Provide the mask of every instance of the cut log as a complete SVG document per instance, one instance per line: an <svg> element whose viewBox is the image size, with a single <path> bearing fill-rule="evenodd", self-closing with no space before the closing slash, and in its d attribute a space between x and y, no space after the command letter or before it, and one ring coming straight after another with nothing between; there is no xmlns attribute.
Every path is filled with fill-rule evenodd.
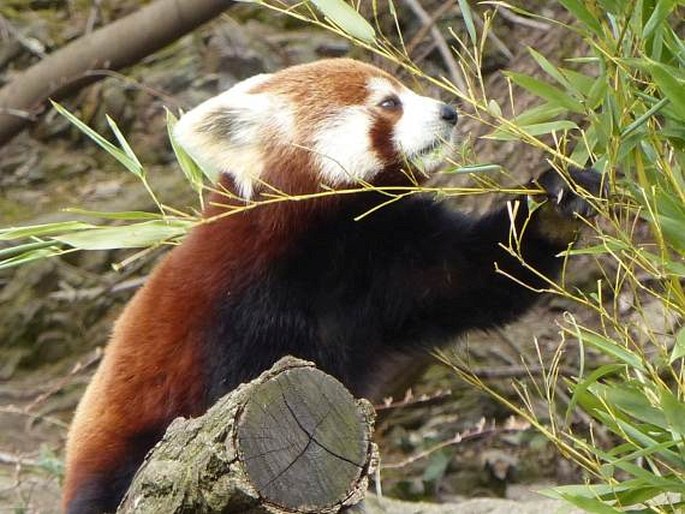
<svg viewBox="0 0 685 514"><path fill-rule="evenodd" d="M195 419L177 419L169 427L164 437L146 457L117 513L245 512L296 513L334 513L357 504L364 498L370 474L377 463L377 449L371 441L374 413L367 400L355 400L343 385L308 362L287 356L254 381L244 384L224 397L203 416Z"/></svg>

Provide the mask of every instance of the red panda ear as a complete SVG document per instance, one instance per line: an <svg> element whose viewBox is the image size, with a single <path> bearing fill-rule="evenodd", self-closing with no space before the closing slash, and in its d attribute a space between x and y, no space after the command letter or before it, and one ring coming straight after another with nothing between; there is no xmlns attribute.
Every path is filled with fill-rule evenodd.
<svg viewBox="0 0 685 514"><path fill-rule="evenodd" d="M262 143L269 128L280 128L282 115L282 106L276 107L273 95L262 92L250 92L267 80L271 75L258 75L236 85L227 91L204 102L181 117L174 130L174 138L193 158L197 163L211 174L230 173L238 185L243 196L248 197L252 194L252 184L262 173Z"/></svg>

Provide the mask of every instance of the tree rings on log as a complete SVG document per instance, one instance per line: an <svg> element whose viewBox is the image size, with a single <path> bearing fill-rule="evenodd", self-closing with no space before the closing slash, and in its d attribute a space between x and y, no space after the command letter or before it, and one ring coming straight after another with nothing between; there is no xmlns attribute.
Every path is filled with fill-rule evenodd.
<svg viewBox="0 0 685 514"><path fill-rule="evenodd" d="M365 416L352 396L337 380L319 370L308 368L287 369L254 389L238 422L237 435L238 453L254 486L264 499L287 509L310 512L320 512L338 505L353 492L358 482L367 471L370 433Z"/></svg>
<svg viewBox="0 0 685 514"><path fill-rule="evenodd" d="M256 379L227 394L199 418L173 420L162 439L148 455L138 471L117 513L165 514L198 513L335 513L359 504L366 494L369 477L378 461L376 446L371 442L375 412L367 400L357 400L334 378L316 369L312 363L286 356Z"/></svg>

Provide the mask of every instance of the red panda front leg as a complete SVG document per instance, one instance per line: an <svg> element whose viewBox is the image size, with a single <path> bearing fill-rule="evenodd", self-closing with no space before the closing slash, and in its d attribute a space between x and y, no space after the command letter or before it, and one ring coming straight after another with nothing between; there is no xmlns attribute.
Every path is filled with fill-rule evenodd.
<svg viewBox="0 0 685 514"><path fill-rule="evenodd" d="M418 233L428 235L420 239L414 250L414 255L423 255L428 267L398 257L393 267L391 259L385 259L384 265L390 269L392 286L386 286L391 292L384 298L383 305L392 306L387 311L393 315L400 300L411 307L396 332L399 349L411 348L415 340L427 341L429 345L447 344L452 338L472 329L482 330L504 325L518 318L530 308L538 297L537 291L545 290L561 271L563 260L557 256L571 244L582 224L576 217L590 217L594 208L576 193L554 171L542 175L536 182L546 191L539 196L547 202L530 213L525 197L510 206L506 205L478 219L467 218L451 211L436 217L432 237L430 221L413 228ZM600 175L592 170L574 171L570 173L574 183L597 198L604 196ZM403 334L413 334L410 339Z"/></svg>

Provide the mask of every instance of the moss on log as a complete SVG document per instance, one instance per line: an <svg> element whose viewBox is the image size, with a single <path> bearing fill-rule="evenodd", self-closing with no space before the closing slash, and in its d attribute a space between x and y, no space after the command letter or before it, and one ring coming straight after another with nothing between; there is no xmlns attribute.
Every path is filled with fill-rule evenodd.
<svg viewBox="0 0 685 514"><path fill-rule="evenodd" d="M335 379L302 360L286 357L255 380L226 395L203 416L195 419L177 419L169 427L164 437L146 457L117 513L245 512L296 513L334 513L359 503L365 495L369 474L377 461L377 450L371 440L374 415L372 407L364 400L357 400Z"/></svg>

